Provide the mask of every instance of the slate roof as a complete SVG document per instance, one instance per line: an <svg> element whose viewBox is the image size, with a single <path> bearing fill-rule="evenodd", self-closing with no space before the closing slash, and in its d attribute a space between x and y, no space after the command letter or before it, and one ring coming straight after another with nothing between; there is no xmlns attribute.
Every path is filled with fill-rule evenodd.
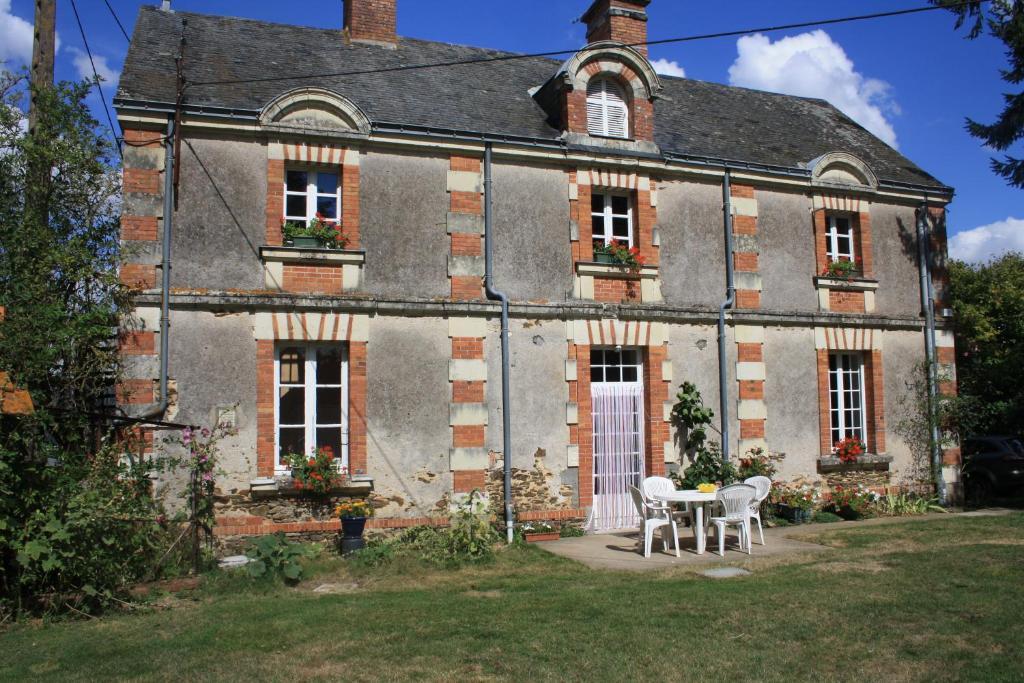
<svg viewBox="0 0 1024 683"><path fill-rule="evenodd" d="M357 104L375 124L396 124L558 141L560 136L529 92L554 76L561 62L545 58L528 58L477 64L317 78L197 85L202 82L386 69L399 66L504 56L512 53L399 37L397 49L358 43L344 44L339 31L183 12L170 13L142 6L119 84L117 103L124 107L132 102L173 103L175 99L175 66L183 20L187 21L185 71L188 83L186 105L232 109L241 114L257 112L275 97L291 89L313 85L338 92ZM655 141L663 152L799 169L826 152L846 151L864 160L881 180L940 188L944 185L823 100L793 97L689 79L662 76L663 91L655 106Z"/></svg>

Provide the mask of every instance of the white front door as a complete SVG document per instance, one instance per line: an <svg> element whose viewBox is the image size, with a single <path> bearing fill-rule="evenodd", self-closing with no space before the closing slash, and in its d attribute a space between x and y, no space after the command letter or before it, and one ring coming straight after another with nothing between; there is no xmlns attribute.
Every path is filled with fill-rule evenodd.
<svg viewBox="0 0 1024 683"><path fill-rule="evenodd" d="M593 435L593 526L599 530L637 527L639 520L628 486L639 486L644 474L644 427L643 374L638 350L633 349L594 349L591 353L591 388Z"/></svg>

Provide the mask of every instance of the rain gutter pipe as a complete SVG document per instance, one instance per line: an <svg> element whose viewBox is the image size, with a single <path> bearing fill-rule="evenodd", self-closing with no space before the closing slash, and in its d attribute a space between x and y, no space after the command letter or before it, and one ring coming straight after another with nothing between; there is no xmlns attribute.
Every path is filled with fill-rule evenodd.
<svg viewBox="0 0 1024 683"><path fill-rule="evenodd" d="M726 310L733 307L735 300L734 274L732 253L733 249L732 233L731 182L730 170L726 166L723 178L723 203L727 288L726 297L719 306L718 319L718 346L720 413L723 461L728 462L730 454L729 414L728 406L725 314Z"/></svg>
<svg viewBox="0 0 1024 683"><path fill-rule="evenodd" d="M930 256L928 246L930 235L928 220L928 206L926 193L917 213L917 230L920 283L922 302L926 322L925 337L927 368L927 378L930 446L933 474L940 503L944 505L948 503L946 488L942 470L941 435L936 418L936 411L938 403L937 388L936 353L934 301L930 271Z"/></svg>
<svg viewBox="0 0 1024 683"><path fill-rule="evenodd" d="M492 207L492 143L488 141L485 145L484 156L484 225L485 247L485 291L488 299L500 301L501 307L501 332L502 408L503 434L503 484L504 510L508 544L513 542L513 513L511 485L511 468L512 454L511 447L510 402L509 307L508 296L493 287L493 230Z"/></svg>
<svg viewBox="0 0 1024 683"><path fill-rule="evenodd" d="M169 401L168 388L169 330L169 310L171 255L171 238L174 201L174 186L173 181L175 160L174 155L174 140L175 130L174 117L169 117L165 141L164 193L161 274L161 301L160 330L159 401L156 406L139 416L145 418L154 417L161 414L167 409Z"/></svg>

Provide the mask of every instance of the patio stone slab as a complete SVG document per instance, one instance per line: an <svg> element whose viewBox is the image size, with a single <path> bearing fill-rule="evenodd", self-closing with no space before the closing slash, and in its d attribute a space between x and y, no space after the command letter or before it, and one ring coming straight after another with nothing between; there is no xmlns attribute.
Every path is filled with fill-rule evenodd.
<svg viewBox="0 0 1024 683"><path fill-rule="evenodd" d="M706 570L702 572L703 576L711 578L731 578L751 575L752 572L739 567L726 566L724 567L718 567Z"/></svg>

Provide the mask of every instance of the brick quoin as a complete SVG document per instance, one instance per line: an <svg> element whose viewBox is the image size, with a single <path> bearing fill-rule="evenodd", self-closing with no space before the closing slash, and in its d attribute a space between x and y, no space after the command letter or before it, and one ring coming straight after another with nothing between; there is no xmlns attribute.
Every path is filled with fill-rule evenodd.
<svg viewBox="0 0 1024 683"><path fill-rule="evenodd" d="M759 254L752 252L734 252L733 256L734 260L734 270L742 272L758 272L759 268Z"/></svg>
<svg viewBox="0 0 1024 683"><path fill-rule="evenodd" d="M761 419L754 420L748 419L740 419L740 439L763 439L765 435L765 420Z"/></svg>
<svg viewBox="0 0 1024 683"><path fill-rule="evenodd" d="M130 288L143 289L150 289L154 287L156 282L156 267L152 265L132 264L123 264L120 269L120 278L123 283Z"/></svg>
<svg viewBox="0 0 1024 683"><path fill-rule="evenodd" d="M451 276L451 298L457 300L474 300L483 298L483 293L482 278L478 276Z"/></svg>
<svg viewBox="0 0 1024 683"><path fill-rule="evenodd" d="M486 472L483 470L455 470L453 473L453 491L457 493L468 493L475 489L484 489L486 484Z"/></svg>
<svg viewBox="0 0 1024 683"><path fill-rule="evenodd" d="M755 198L755 190L753 186L733 183L730 186L730 196L735 197L748 198L752 199Z"/></svg>
<svg viewBox="0 0 1024 683"><path fill-rule="evenodd" d="M955 354L955 347L936 347L936 358L939 364L954 364L956 359Z"/></svg>
<svg viewBox="0 0 1024 683"><path fill-rule="evenodd" d="M282 226L284 211L284 160L269 159L267 166L267 193L265 217L266 221L265 241L267 245L278 246L283 243Z"/></svg>
<svg viewBox="0 0 1024 683"><path fill-rule="evenodd" d="M256 396L257 430L257 474L261 477L269 477L274 475L275 426L274 421L274 342L270 340L257 340L256 359Z"/></svg>
<svg viewBox="0 0 1024 683"><path fill-rule="evenodd" d="M590 185L578 185L578 201L576 202L577 214L575 219L578 227L579 239L577 245L578 253L574 255L578 261L593 261L593 239L591 209L592 190Z"/></svg>
<svg viewBox="0 0 1024 683"><path fill-rule="evenodd" d="M155 195L160 193L161 183L161 171L154 169L142 169L127 167L123 169L123 191L126 193L146 194Z"/></svg>
<svg viewBox="0 0 1024 683"><path fill-rule="evenodd" d="M944 449L942 452L942 464L949 466L957 466L961 464L961 449L958 447Z"/></svg>
<svg viewBox="0 0 1024 683"><path fill-rule="evenodd" d="M155 353L155 332L151 331L124 331L119 336L119 350L122 355L150 355Z"/></svg>
<svg viewBox="0 0 1024 683"><path fill-rule="evenodd" d="M855 253L862 261L863 276L869 278L873 277L873 246L872 242L870 214L867 212L860 212L855 218Z"/></svg>
<svg viewBox="0 0 1024 683"><path fill-rule="evenodd" d="M735 292L735 304L736 308L745 309L755 309L760 308L760 298L761 292L757 290L747 290L737 289Z"/></svg>
<svg viewBox="0 0 1024 683"><path fill-rule="evenodd" d="M343 294L343 269L339 266L302 265L286 263L283 268L283 276L282 287L285 291L301 293Z"/></svg>
<svg viewBox="0 0 1024 683"><path fill-rule="evenodd" d="M451 339L453 359L484 359L484 342L483 338L455 337Z"/></svg>
<svg viewBox="0 0 1024 683"><path fill-rule="evenodd" d="M884 453L886 448L886 434L883 367L881 351L864 352L865 396L868 410L867 415L867 444L871 452L878 453Z"/></svg>
<svg viewBox="0 0 1024 683"><path fill-rule="evenodd" d="M483 242L481 237L475 234L453 233L451 236L451 253L455 256L481 256L483 253Z"/></svg>
<svg viewBox="0 0 1024 683"><path fill-rule="evenodd" d="M452 402L457 403L483 403L485 399L485 381L452 381Z"/></svg>
<svg viewBox="0 0 1024 683"><path fill-rule="evenodd" d="M155 241L158 237L158 219L154 216L138 216L122 215L121 220L121 239L128 241Z"/></svg>
<svg viewBox="0 0 1024 683"><path fill-rule="evenodd" d="M163 148L164 140L162 132L129 128L123 128L122 130L124 141L134 147L155 148Z"/></svg>
<svg viewBox="0 0 1024 683"><path fill-rule="evenodd" d="M824 271L828 264L827 251L827 241L826 234L827 228L826 211L823 209L813 211L812 219L814 231L816 262L816 267L815 274L820 274Z"/></svg>
<svg viewBox="0 0 1024 683"><path fill-rule="evenodd" d="M663 444L670 439L669 423L664 421L663 403L668 400L668 384L662 380L663 361L667 358L667 348L663 346L651 346L646 348L643 371L645 384L644 389L647 416L646 425L645 470L648 476L658 476L664 474L664 463Z"/></svg>
<svg viewBox="0 0 1024 683"><path fill-rule="evenodd" d="M739 399L743 399L764 400L764 381L760 380L741 380L739 383Z"/></svg>
<svg viewBox="0 0 1024 683"><path fill-rule="evenodd" d="M864 292L858 291L829 290L829 311L855 313L865 313L865 299Z"/></svg>
<svg viewBox="0 0 1024 683"><path fill-rule="evenodd" d="M650 199L651 191L639 190L633 193L632 199L636 209L637 225L638 229L636 233L637 245L646 265L655 266L659 265L659 248L653 244L654 229L657 223L657 214L656 207L651 206Z"/></svg>
<svg viewBox="0 0 1024 683"><path fill-rule="evenodd" d="M455 155L451 155L450 160L450 168L452 171L481 172L482 168L482 159L478 157Z"/></svg>
<svg viewBox="0 0 1024 683"><path fill-rule="evenodd" d="M568 383L575 386L575 399L578 409L579 421L575 428L570 427L570 443L575 434L575 442L579 451L579 494L580 506L586 508L593 504L593 428L590 416L592 411L590 373L590 346L569 344L569 359L575 358L577 365L577 381ZM574 394L570 393L571 401Z"/></svg>
<svg viewBox="0 0 1024 683"><path fill-rule="evenodd" d="M735 215L733 218L733 233L736 235L757 235L757 228L756 217L744 215Z"/></svg>
<svg viewBox="0 0 1024 683"><path fill-rule="evenodd" d="M349 470L354 474L367 474L367 426L366 407L367 385L367 342L349 342Z"/></svg>
<svg viewBox="0 0 1024 683"><path fill-rule="evenodd" d="M485 425L456 425L452 427L453 434L452 437L452 443L454 447L459 448L466 447L468 448L485 446Z"/></svg>
<svg viewBox="0 0 1024 683"><path fill-rule="evenodd" d="M819 424L819 447L821 455L826 455L831 453L832 448L830 414L829 380L828 376L829 364L829 352L825 349L817 349L818 400Z"/></svg>
<svg viewBox="0 0 1024 683"><path fill-rule="evenodd" d="M450 192L451 210L454 213L462 213L474 215L481 215L483 208L481 195L475 192L455 191Z"/></svg>
<svg viewBox="0 0 1024 683"><path fill-rule="evenodd" d="M763 362L762 344L758 343L737 343L737 353L739 362Z"/></svg>
<svg viewBox="0 0 1024 683"><path fill-rule="evenodd" d="M359 249L361 236L360 225L360 166L355 164L346 164L341 167L342 191L342 204L341 215L343 232L347 238L346 249Z"/></svg>
<svg viewBox="0 0 1024 683"><path fill-rule="evenodd" d="M154 402L154 381L150 379L125 379L116 385L116 396L118 404L127 405L140 405Z"/></svg>

